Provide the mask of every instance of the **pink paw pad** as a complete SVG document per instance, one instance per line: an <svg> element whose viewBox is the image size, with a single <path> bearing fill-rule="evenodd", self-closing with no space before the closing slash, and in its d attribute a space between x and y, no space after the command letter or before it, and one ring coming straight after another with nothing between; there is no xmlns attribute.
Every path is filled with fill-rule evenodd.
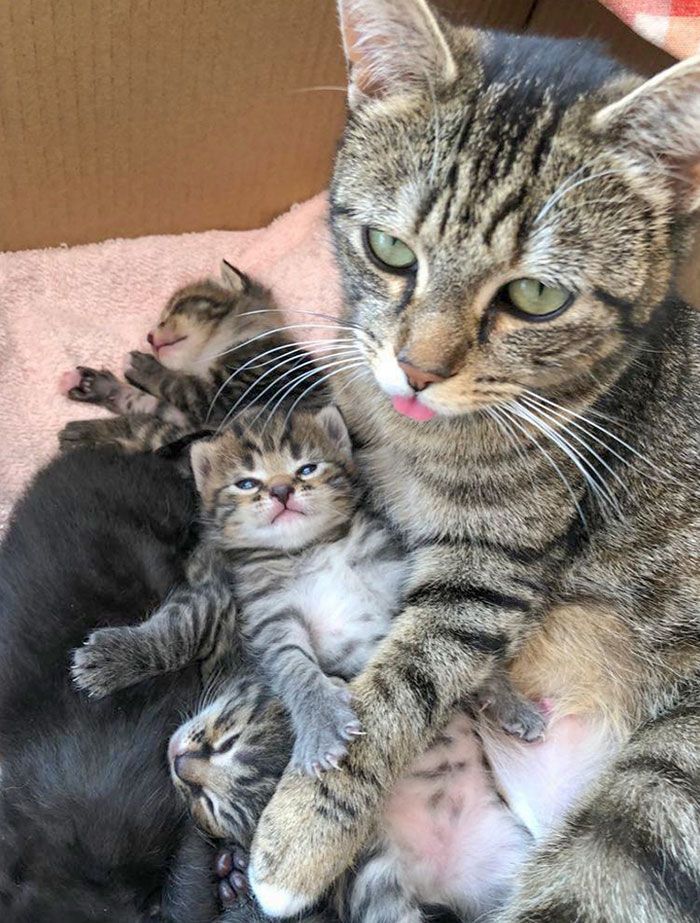
<svg viewBox="0 0 700 923"><path fill-rule="evenodd" d="M81 381L81 374L76 368L61 374L58 384L59 392L60 394L67 395L71 389L78 386Z"/></svg>

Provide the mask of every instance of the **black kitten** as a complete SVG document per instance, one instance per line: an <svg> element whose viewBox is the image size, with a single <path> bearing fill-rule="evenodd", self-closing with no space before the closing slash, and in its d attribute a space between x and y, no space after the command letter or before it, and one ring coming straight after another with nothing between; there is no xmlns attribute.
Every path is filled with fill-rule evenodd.
<svg viewBox="0 0 700 923"><path fill-rule="evenodd" d="M124 456L108 450L80 450L57 460L40 473L18 505L0 553L0 842L0 919L5 923L139 923L211 923L218 915L211 875L214 851L194 830L169 779L166 757L167 739L200 692L194 671L153 681L102 702L91 702L71 688L68 654L94 627L130 623L143 617L183 575L182 563L190 540L195 511L193 492L169 460L147 455Z"/></svg>

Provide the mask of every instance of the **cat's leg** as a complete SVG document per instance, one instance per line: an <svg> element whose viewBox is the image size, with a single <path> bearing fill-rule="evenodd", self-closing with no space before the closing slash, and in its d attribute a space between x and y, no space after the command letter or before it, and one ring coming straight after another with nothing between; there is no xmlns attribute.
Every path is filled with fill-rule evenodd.
<svg viewBox="0 0 700 923"><path fill-rule="evenodd" d="M420 903L406 886L404 871L389 845L378 841L362 855L355 870L346 874L345 879L339 886L340 895L338 900L339 914L344 923L423 923L424 917Z"/></svg>
<svg viewBox="0 0 700 923"><path fill-rule="evenodd" d="M100 629L92 633L83 646L74 650L71 671L76 685L95 697L102 697L152 676L182 668L195 660L208 660L218 648L223 627L229 630L236 614L232 594L226 581L213 579L194 586L184 586L174 591L152 616L140 625Z"/></svg>
<svg viewBox="0 0 700 923"><path fill-rule="evenodd" d="M329 678L322 670L317 660L311 640L300 613L291 608L269 611L253 626L255 633L251 641L273 691L280 698L290 714L295 734L295 742L290 767L308 774L318 774L323 770L336 767L347 751L347 744L361 729L352 707L349 687L343 682Z"/></svg>
<svg viewBox="0 0 700 923"><path fill-rule="evenodd" d="M132 350L125 372L126 379L134 385L160 398L173 408L200 424L206 422L214 395L211 384L203 378L182 372L174 372L161 365L153 356Z"/></svg>
<svg viewBox="0 0 700 923"><path fill-rule="evenodd" d="M128 452L153 451L182 437L184 432L182 427L151 416L141 414L132 416L119 416L105 419L77 420L69 422L58 434L60 451L68 451L79 448L89 448L112 447Z"/></svg>
<svg viewBox="0 0 700 923"><path fill-rule="evenodd" d="M700 915L700 694L640 729L569 816L561 829L533 856L523 872L515 898L497 918L498 923L634 923L689 923Z"/></svg>
<svg viewBox="0 0 700 923"><path fill-rule="evenodd" d="M352 684L353 700L364 734L351 744L342 772L330 772L320 781L285 773L259 824L251 855L251 881L255 895L266 910L284 916L310 905L351 862L365 839L384 793L427 746L446 721L455 703L476 692L499 664L510 659L526 634L535 628L543 611L546 561L524 563L496 546L487 549L445 544L416 551L404 610L394 621L391 632L363 673Z"/></svg>

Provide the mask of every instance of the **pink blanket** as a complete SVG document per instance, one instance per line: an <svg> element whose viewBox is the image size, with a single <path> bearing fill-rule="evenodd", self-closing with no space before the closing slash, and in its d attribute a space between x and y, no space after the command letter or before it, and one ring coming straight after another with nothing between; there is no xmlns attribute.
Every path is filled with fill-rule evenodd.
<svg viewBox="0 0 700 923"><path fill-rule="evenodd" d="M123 356L132 348L148 349L143 336L174 288L206 274L218 274L219 261L224 257L270 286L284 308L335 313L339 305L339 291L329 247L324 194L293 208L264 229L245 232L214 232L111 241L85 246L0 254L0 532L6 523L11 505L34 471L57 450L56 433L68 420L99 415L104 411L68 401L58 393L57 383L61 373L77 364L104 365L121 370ZM294 323L305 319L297 314Z"/></svg>

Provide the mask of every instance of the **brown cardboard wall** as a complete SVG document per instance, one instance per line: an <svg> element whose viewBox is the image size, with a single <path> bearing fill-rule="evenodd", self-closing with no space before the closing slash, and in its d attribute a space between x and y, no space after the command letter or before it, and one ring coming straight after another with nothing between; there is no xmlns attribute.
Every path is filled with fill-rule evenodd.
<svg viewBox="0 0 700 923"><path fill-rule="evenodd" d="M0 249L19 249L143 234L257 226L325 185L344 110L344 69L332 0L0 0ZM436 0L445 12L472 24L567 34L603 35L624 59L651 73L671 60L625 28L593 0Z"/></svg>

